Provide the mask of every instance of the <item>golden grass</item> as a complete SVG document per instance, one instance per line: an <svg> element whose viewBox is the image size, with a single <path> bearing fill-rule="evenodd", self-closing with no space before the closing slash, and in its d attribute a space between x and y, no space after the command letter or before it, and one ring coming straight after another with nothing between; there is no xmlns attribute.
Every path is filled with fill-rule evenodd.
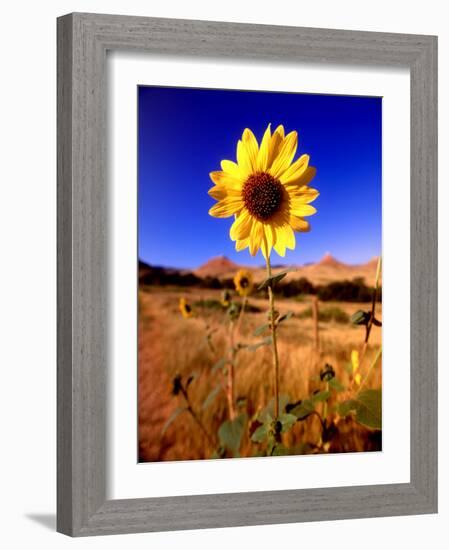
<svg viewBox="0 0 449 550"><path fill-rule="evenodd" d="M182 319L177 304L182 294L192 302L207 299L219 299L220 291L190 289L184 290L153 287L139 291L139 461L178 460L209 458L214 450L201 433L188 413L182 413L161 436L164 425L176 407L183 405L182 397L171 395L173 377L178 373L186 378L195 371L198 375L189 388L191 402L210 434L215 438L219 426L228 417L226 395L222 390L208 409L202 410L202 405L209 393L221 381L220 372L212 373L210 368L226 353L227 341L226 317L224 311L201 309L192 319ZM350 378L345 366L349 363L352 349L361 349L364 336L364 327L354 327L350 324L320 323L320 354L313 349L313 320L294 317L279 327L280 393L289 396L291 401L307 398L313 391L324 388L319 379L319 372L326 362L333 365L338 379L346 388L350 388ZM236 397L246 398L246 407L250 418L263 408L273 396L273 371L270 347L262 347L253 352L243 350L239 352L236 370ZM355 423L351 418L337 420L340 435L332 443L331 452L374 450L380 447L372 432ZM306 444L316 445L320 437L319 420L313 416L302 422L298 422L285 439L285 443L291 448ZM266 313L251 313L244 316L239 341L253 344L263 338L253 336L254 328L266 322ZM364 362L361 366L363 376L381 344L381 330L374 326ZM276 305L281 314L291 310L298 314L311 306L309 301L277 300ZM336 305L350 315L358 309L368 309L367 304L326 303L326 307ZM380 362L373 371L365 387L379 387L381 383L381 366ZM258 446L250 442L247 433L242 446L242 456L253 456ZM213 336L214 353L208 346L205 336L205 321L216 330ZM350 389L338 394L334 393L330 401L331 410L336 401L350 398ZM266 311L267 300L250 298L250 303ZM381 305L376 316L381 319Z"/></svg>

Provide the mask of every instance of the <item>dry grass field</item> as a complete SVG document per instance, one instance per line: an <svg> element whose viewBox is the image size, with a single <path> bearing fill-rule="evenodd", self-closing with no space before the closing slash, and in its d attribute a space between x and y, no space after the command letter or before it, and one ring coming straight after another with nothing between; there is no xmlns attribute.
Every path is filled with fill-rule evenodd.
<svg viewBox="0 0 449 550"><path fill-rule="evenodd" d="M211 369L226 353L228 328L225 308L216 307L221 295L219 290L140 285L139 297L139 461L202 459L210 458L218 446L217 430L228 415L226 395L224 391L218 391L212 403L205 409L203 405L210 392L221 383L221 371ZM314 326L306 311L310 308L310 298L306 296L300 300L276 298L276 306L281 315L292 310L293 316L279 327L278 338L280 365L280 393L282 402L297 402L324 388L319 373L326 363L333 365L337 380L346 388L339 392L332 392L328 404L328 414L337 430L328 452L372 451L381 449L380 432L369 429L356 422L351 415L341 419L335 410L336 403L351 398L354 388L350 368L351 350L362 350L365 327L352 325L344 314L349 316L359 309L366 309L368 304L320 302L320 311L325 312L332 308L341 309L339 321L324 319L319 324L319 352L314 348ZM240 450L240 456L257 456L257 445L251 442L252 419L264 408L273 396L272 358L270 346L263 346L254 351L242 350L238 353L235 371L236 399L238 405L246 410L249 418ZM297 424L284 436L284 443L296 453L313 452L320 440L320 425L317 416L312 415ZM195 372L195 378L188 388L192 407L211 436L211 441L199 430L191 415L184 413L177 417L163 433L164 426L176 408L183 405L181 395L172 395L173 378L179 374L185 379ZM246 344L255 343L262 339L254 335L254 329L266 322L267 301L261 297L249 297L249 304L260 311L245 313L236 341ZM362 378L381 345L381 328L373 327L365 357L360 367ZM381 384L381 364L379 360L366 382L365 388L379 388ZM188 319L181 317L178 304L182 295L194 306L194 316ZM212 347L207 343L205 328L207 324L212 332ZM381 319L381 304L377 306L376 318Z"/></svg>

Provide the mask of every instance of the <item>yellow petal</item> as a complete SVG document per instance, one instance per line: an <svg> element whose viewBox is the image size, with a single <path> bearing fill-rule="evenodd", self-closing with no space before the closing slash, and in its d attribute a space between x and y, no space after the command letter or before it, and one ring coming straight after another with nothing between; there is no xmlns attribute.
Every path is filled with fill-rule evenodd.
<svg viewBox="0 0 449 550"><path fill-rule="evenodd" d="M267 169L269 169L275 159L278 155L284 140L284 129L282 125L279 125L276 129L271 138L268 158L267 165Z"/></svg>
<svg viewBox="0 0 449 550"><path fill-rule="evenodd" d="M310 224L306 221L301 218L291 215L290 218L289 223L293 230L299 232L306 232L310 231Z"/></svg>
<svg viewBox="0 0 449 550"><path fill-rule="evenodd" d="M236 179L242 180L242 177L238 164L232 161L228 160L222 160L221 162L221 166L222 170L228 174Z"/></svg>
<svg viewBox="0 0 449 550"><path fill-rule="evenodd" d="M259 171L266 171L268 164L269 153L271 141L271 124L269 124L263 136L258 155L257 163L257 167Z"/></svg>
<svg viewBox="0 0 449 550"><path fill-rule="evenodd" d="M243 142L239 139L237 146L237 159L239 170L245 180L252 172L252 167L251 160L246 147Z"/></svg>
<svg viewBox="0 0 449 550"><path fill-rule="evenodd" d="M296 130L288 134L283 142L279 152L270 169L270 173L277 178L281 176L289 167L296 153L297 148L298 136Z"/></svg>
<svg viewBox="0 0 449 550"><path fill-rule="evenodd" d="M284 126L279 124L274 133L277 134L279 134L282 139L283 140L285 136Z"/></svg>
<svg viewBox="0 0 449 550"><path fill-rule="evenodd" d="M361 383L361 377L360 373L357 373L354 378L356 385L360 385Z"/></svg>
<svg viewBox="0 0 449 550"><path fill-rule="evenodd" d="M253 219L245 208L238 216L231 226L230 233L230 237L233 241L245 239L249 237L253 222Z"/></svg>
<svg viewBox="0 0 449 550"><path fill-rule="evenodd" d="M253 133L250 129L246 128L243 133L242 137L242 141L247 151L248 156L250 161L252 173L253 172L257 171L257 164L258 150L259 150L257 141Z"/></svg>
<svg viewBox="0 0 449 550"><path fill-rule="evenodd" d="M229 187L222 185L216 185L208 190L208 194L212 197L217 200L222 200L228 197L241 197L241 190L235 189L230 189Z"/></svg>
<svg viewBox="0 0 449 550"><path fill-rule="evenodd" d="M263 234L263 228L262 223L258 221L254 221L251 230L249 238L249 242L250 254L255 257L260 247Z"/></svg>
<svg viewBox="0 0 449 550"><path fill-rule="evenodd" d="M227 188L224 186L217 186L217 185L208 190L208 194L212 197L218 201L224 199L228 196L227 192Z"/></svg>
<svg viewBox="0 0 449 550"><path fill-rule="evenodd" d="M209 215L220 218L226 218L238 213L243 207L243 203L240 199L232 198L227 198L215 204L209 211Z"/></svg>
<svg viewBox="0 0 449 550"><path fill-rule="evenodd" d="M277 229L277 238L281 238L286 248L288 248L292 250L295 248L296 241L295 237L294 232L290 225L287 224ZM282 235L281 237L279 236Z"/></svg>
<svg viewBox="0 0 449 550"><path fill-rule="evenodd" d="M236 241L236 246L235 244L236 251L240 251L248 247L249 245L249 238L245 239Z"/></svg>
<svg viewBox="0 0 449 550"><path fill-rule="evenodd" d="M214 171L209 174L212 181L217 185L221 185L236 189L241 189L242 185L242 181L239 179L230 175L226 172L222 171Z"/></svg>
<svg viewBox="0 0 449 550"><path fill-rule="evenodd" d="M316 174L316 168L308 166L304 173L296 179L291 181L287 184L284 184L287 190L293 189L293 190L307 185L313 180ZM285 173L280 176L280 181L283 181Z"/></svg>
<svg viewBox="0 0 449 550"><path fill-rule="evenodd" d="M304 204L301 200L293 199L290 202L290 214L301 217L313 215L317 211L314 207L308 204Z"/></svg>
<svg viewBox="0 0 449 550"><path fill-rule="evenodd" d="M275 232L276 230L276 240L274 244L274 248L278 254L282 257L286 256L285 255L286 249L283 227L276 227Z"/></svg>
<svg viewBox="0 0 449 550"><path fill-rule="evenodd" d="M308 154L304 154L288 167L286 171L281 175L279 179L285 185L293 183L301 177L305 172L307 168L310 158Z"/></svg>
<svg viewBox="0 0 449 550"><path fill-rule="evenodd" d="M319 196L319 192L315 189L307 187L308 186L304 186L294 191L289 193L290 202L294 201L297 203L308 204L312 202Z"/></svg>
<svg viewBox="0 0 449 550"><path fill-rule="evenodd" d="M264 224L263 229L263 233L264 233L262 241L261 246L262 253L265 259L269 258L275 241L275 231L273 227L269 224Z"/></svg>

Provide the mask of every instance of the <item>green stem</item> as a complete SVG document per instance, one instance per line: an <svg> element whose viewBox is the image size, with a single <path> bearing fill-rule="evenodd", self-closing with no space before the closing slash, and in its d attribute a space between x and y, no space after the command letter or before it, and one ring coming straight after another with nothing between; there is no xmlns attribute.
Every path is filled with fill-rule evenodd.
<svg viewBox="0 0 449 550"><path fill-rule="evenodd" d="M328 409L328 405L327 400L328 402L327 398L323 403L323 417L324 421L326 421ZM329 392L329 382L326 382L325 387L325 391L328 392Z"/></svg>
<svg viewBox="0 0 449 550"><path fill-rule="evenodd" d="M238 337L240 334L241 325L245 309L247 302L247 298L246 295L243 299L239 315L237 322L237 326L236 330Z"/></svg>
<svg viewBox="0 0 449 550"><path fill-rule="evenodd" d="M273 289L271 283L268 286L270 313L270 322L272 341L272 349L274 372L274 416L276 420L279 416L279 361L277 345L277 335L276 331L277 327L275 316L275 309ZM269 279L272 275L270 257L268 256L266 260L267 272L267 276Z"/></svg>
<svg viewBox="0 0 449 550"><path fill-rule="evenodd" d="M371 373L371 372L377 363L382 353L382 347L380 347L366 374L364 378L359 387L358 392L360 392L362 388L366 383Z"/></svg>
<svg viewBox="0 0 449 550"><path fill-rule="evenodd" d="M214 355L215 351L215 347L213 344L211 336L210 327L207 322L205 322L206 338L209 349Z"/></svg>
<svg viewBox="0 0 449 550"><path fill-rule="evenodd" d="M214 443L211 436L206 429L204 425L194 410L191 403L186 389L181 388L181 392L186 402L187 406L187 410L202 432L211 446L214 447Z"/></svg>
<svg viewBox="0 0 449 550"><path fill-rule="evenodd" d="M235 324L232 319L230 322L229 334L230 354L230 359L228 365L228 370L227 391L227 395L229 412L229 416L232 421L236 417L235 405L235 365L236 355L234 334Z"/></svg>
<svg viewBox="0 0 449 550"><path fill-rule="evenodd" d="M379 286L379 280L381 268L381 256L379 256L376 273L375 285L372 297L372 302L371 309L370 318L366 327L366 331L365 338L361 353L360 358L359 364L362 365L368 347L368 343L369 339L375 316L376 303L377 299L377 294Z"/></svg>

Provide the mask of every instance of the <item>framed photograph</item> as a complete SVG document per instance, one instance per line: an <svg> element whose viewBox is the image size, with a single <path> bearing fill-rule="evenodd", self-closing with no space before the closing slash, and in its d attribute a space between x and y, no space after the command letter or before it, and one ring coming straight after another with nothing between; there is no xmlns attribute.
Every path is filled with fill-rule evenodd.
<svg viewBox="0 0 449 550"><path fill-rule="evenodd" d="M428 36L71 13L58 21L58 532L77 536L431 513L437 512L437 38Z"/></svg>

